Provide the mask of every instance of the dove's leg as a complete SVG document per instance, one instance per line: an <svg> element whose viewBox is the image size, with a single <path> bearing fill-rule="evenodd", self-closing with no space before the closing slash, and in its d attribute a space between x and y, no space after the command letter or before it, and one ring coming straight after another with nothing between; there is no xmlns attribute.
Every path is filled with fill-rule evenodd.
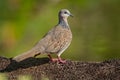
<svg viewBox="0 0 120 80"><path fill-rule="evenodd" d="M57 58L52 58L52 57L49 53L48 55L49 59L53 62L59 61L58 60Z"/></svg>
<svg viewBox="0 0 120 80"><path fill-rule="evenodd" d="M66 60L61 59L60 55L59 57L58 55L58 61L61 63L66 63Z"/></svg>
<svg viewBox="0 0 120 80"><path fill-rule="evenodd" d="M66 60L62 60L60 56L56 56L59 58L52 58L51 55L48 55L51 61L54 62L66 63Z"/></svg>
<svg viewBox="0 0 120 80"><path fill-rule="evenodd" d="M63 52L65 49L64 49L57 54L58 60L60 63L66 63L66 60L64 60L60 57Z"/></svg>

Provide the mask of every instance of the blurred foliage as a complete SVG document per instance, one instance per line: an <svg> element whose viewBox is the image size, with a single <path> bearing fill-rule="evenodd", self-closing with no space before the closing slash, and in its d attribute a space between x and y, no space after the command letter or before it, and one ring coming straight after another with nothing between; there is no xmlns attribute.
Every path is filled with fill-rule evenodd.
<svg viewBox="0 0 120 80"><path fill-rule="evenodd" d="M17 78L17 80L33 80L32 76L30 75L19 75ZM0 73L0 80L9 80L7 74L3 73ZM40 80L49 80L46 76L42 76Z"/></svg>
<svg viewBox="0 0 120 80"><path fill-rule="evenodd" d="M7 74L1 73L0 74L0 80L8 80L7 76L5 75Z"/></svg>
<svg viewBox="0 0 120 80"><path fill-rule="evenodd" d="M76 0L78 1L70 0L0 0L0 55L3 56L12 57L30 49L31 49L34 44L41 39L43 35L55 25L57 24L58 20L58 11L63 8L66 8L70 10L73 15L74 13L74 18L69 18L69 22L71 29L73 33L73 39L72 43L69 48L63 53L62 57L69 59L76 60L86 60L97 61L107 59L115 58L119 58L120 56L120 4L120 0Z"/></svg>
<svg viewBox="0 0 120 80"><path fill-rule="evenodd" d="M19 77L18 75L18 80L33 80L32 77L33 76L27 75L20 75Z"/></svg>

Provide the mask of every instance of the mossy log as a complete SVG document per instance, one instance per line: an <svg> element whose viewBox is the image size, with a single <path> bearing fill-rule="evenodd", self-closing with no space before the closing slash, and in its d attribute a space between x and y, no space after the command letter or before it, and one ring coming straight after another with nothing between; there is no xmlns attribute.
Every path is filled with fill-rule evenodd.
<svg viewBox="0 0 120 80"><path fill-rule="evenodd" d="M51 61L47 58L29 58L23 61L19 62L19 63L12 60L4 57L0 57L0 73L6 73L8 77L9 80L17 80L17 77L20 75L32 75L30 76L34 79L32 80L43 80L43 77L47 78L47 80L120 80L120 60L118 59L108 60L101 62L90 62L76 61L66 60L68 61L64 64L55 62L49 62Z"/></svg>

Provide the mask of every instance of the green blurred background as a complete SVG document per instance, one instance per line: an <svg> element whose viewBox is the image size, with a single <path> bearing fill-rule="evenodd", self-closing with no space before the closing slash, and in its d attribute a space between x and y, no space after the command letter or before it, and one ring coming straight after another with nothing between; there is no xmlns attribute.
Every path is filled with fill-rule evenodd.
<svg viewBox="0 0 120 80"><path fill-rule="evenodd" d="M69 18L69 24L73 33L73 40L70 46L62 55L63 58L68 59L74 60L89 61L99 61L107 59L118 58L120 57L120 0L0 0L0 56L11 57L15 56L32 48L36 42L37 42L41 39L43 35L49 31L53 26L57 24L58 20L58 11L63 8L66 8L70 10L70 11L74 16L73 18Z"/></svg>

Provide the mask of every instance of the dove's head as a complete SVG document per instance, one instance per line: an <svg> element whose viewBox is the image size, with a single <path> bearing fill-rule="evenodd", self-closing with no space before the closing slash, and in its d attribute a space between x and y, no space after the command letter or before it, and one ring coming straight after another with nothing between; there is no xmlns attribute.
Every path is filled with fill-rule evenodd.
<svg viewBox="0 0 120 80"><path fill-rule="evenodd" d="M73 16L72 14L71 14L69 10L65 9L61 9L59 13L59 17L64 18L68 18L68 16L74 17Z"/></svg>

